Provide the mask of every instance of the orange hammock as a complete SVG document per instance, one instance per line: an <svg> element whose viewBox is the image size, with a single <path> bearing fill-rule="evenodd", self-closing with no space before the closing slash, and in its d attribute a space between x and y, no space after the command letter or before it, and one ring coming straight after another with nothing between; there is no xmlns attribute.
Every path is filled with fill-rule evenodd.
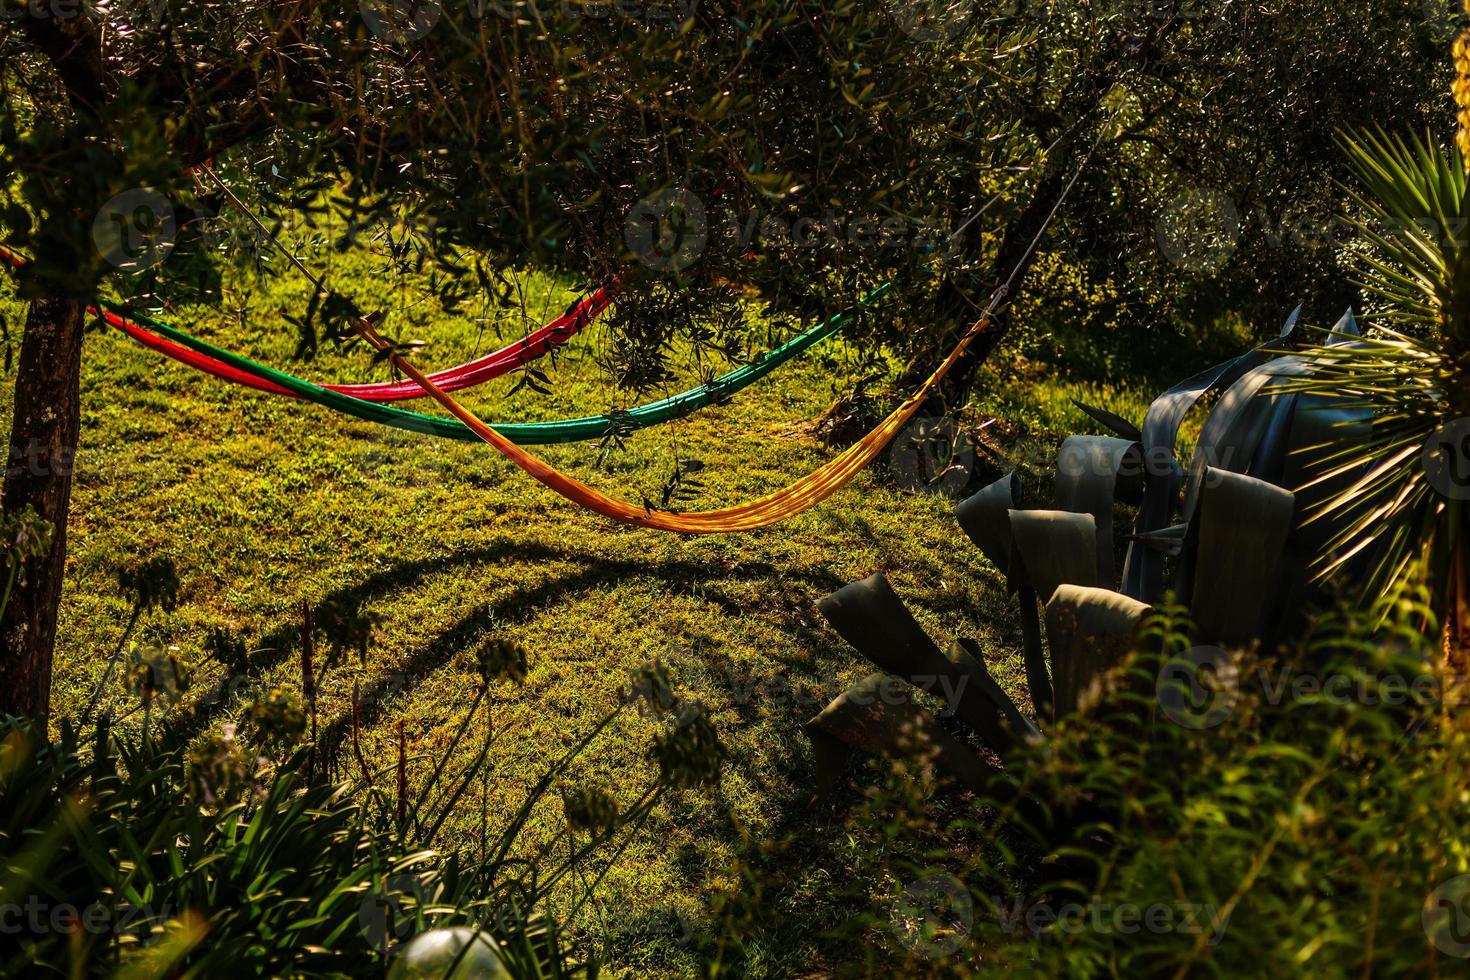
<svg viewBox="0 0 1470 980"><path fill-rule="evenodd" d="M996 291L981 318L968 330L951 353L916 392L869 434L825 465L784 488L744 504L704 512L677 513L634 504L608 496L590 486L551 467L486 424L391 347L365 317L354 320L354 330L379 352L386 352L394 366L422 388L473 433L543 485L584 508L629 525L683 534L711 534L749 531L771 526L813 507L847 484L882 452L889 442L902 430L975 339L990 328L992 316L1006 296L1020 268L1019 262L1009 281ZM278 240L209 166L200 169L320 292L325 285ZM1028 256L1035 248L1092 154L1090 150L1028 249Z"/></svg>
<svg viewBox="0 0 1470 980"><path fill-rule="evenodd" d="M825 465L784 488L747 503L721 509L690 513L676 513L633 504L608 496L586 484L551 467L486 424L391 347L365 317L354 320L354 330L379 352L388 352L394 366L413 381L479 437L544 486L584 508L629 525L684 534L711 534L749 531L771 526L809 509L842 488L879 455L908 422L974 340L990 327L991 317L1009 291L1009 281L996 292L982 317L969 329L951 353L918 390L874 430ZM207 166L200 169L320 292L324 283L280 243L213 170ZM1075 174L1061 197L1065 197L1078 178ZM1055 207L1041 232L1056 214ZM1040 241L1040 231L1031 247Z"/></svg>
<svg viewBox="0 0 1470 980"><path fill-rule="evenodd" d="M989 328L991 321L989 312L969 329L959 344L916 392L869 434L822 467L782 489L745 504L704 512L676 513L636 505L609 496L557 470L495 431L400 355L392 355L396 366L471 430L539 482L582 507L629 525L687 534L710 534L748 531L771 526L811 508L847 484L878 455L906 425L972 342ZM366 321L357 321L357 332L376 348L383 351L389 346Z"/></svg>

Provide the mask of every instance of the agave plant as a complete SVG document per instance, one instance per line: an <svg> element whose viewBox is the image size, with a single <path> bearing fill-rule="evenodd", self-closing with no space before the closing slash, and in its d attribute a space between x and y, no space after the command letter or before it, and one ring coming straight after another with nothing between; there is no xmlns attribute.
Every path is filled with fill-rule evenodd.
<svg viewBox="0 0 1470 980"><path fill-rule="evenodd" d="M1326 577L1349 563L1358 563L1371 595L1401 581L1416 561L1425 560L1437 589L1435 606L1445 626L1445 646L1462 664L1470 654L1470 577L1467 573L1464 532L1470 512L1470 200L1467 196L1466 158L1459 149L1441 149L1430 141L1371 134L1342 140L1361 185L1349 191L1359 210L1354 222L1369 247L1361 259L1361 287L1382 304L1375 330L1356 343L1319 346L1304 352L1313 367L1293 385L1299 393L1372 414L1372 425L1364 438L1334 441L1317 482L1342 481L1307 517L1334 529L1318 561L1318 575Z"/></svg>

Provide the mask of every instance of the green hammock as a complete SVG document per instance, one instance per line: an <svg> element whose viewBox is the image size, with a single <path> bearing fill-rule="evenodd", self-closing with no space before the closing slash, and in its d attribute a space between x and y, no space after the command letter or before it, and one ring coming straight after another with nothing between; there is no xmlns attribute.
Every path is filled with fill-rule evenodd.
<svg viewBox="0 0 1470 980"><path fill-rule="evenodd" d="M548 422L493 424L495 430L520 445L545 445L601 439L611 433L641 429L678 419L733 395L842 329L853 317L855 311L843 311L781 345L758 360L687 391L622 412ZM103 300L102 307L115 316L133 321L185 347L274 383L313 403L363 420L428 435L468 442L482 441L458 419L430 416L344 395L229 352L155 320L128 311L115 304ZM888 290L888 284L877 287L858 301L859 311Z"/></svg>

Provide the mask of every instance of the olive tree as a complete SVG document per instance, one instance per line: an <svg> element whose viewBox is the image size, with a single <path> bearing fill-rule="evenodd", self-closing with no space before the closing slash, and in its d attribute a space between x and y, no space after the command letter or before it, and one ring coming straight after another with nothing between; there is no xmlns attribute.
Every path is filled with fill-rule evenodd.
<svg viewBox="0 0 1470 980"><path fill-rule="evenodd" d="M88 298L193 288L174 271L230 257L196 238L198 214L213 222L218 202L192 172L206 161L265 214L330 208L347 223L404 222L449 308L505 270L530 266L619 287L611 318L618 382L637 389L662 380L672 337L732 351L736 308L748 296L793 319L831 313L880 283L893 283L881 315L863 319L855 338L896 348L923 373L1006 279L1023 310L1051 288L1022 262L1084 156L1090 163L1040 248L1092 276L1121 275L1139 296L1172 296L1200 285L1157 259L1156 216L1188 181L1207 181L1246 202L1254 192L1312 203L1328 195L1325 137L1340 123L1413 120L1428 96L1414 48L1429 31L1419 10L1388 0L1286 0L1278 4L1112 0L605 0L378 0L231 4L190 0L0 0L0 230L7 245L33 258L18 280L29 306L18 358L4 512L33 508L57 530L44 554L31 559L0 624L0 710L45 715L74 458L81 439L79 381ZM312 303L302 323L302 350L348 337L353 304L329 294ZM1009 324L1003 317L956 373L944 401L958 403ZM1230 272L1245 283L1297 266L1242 243Z"/></svg>

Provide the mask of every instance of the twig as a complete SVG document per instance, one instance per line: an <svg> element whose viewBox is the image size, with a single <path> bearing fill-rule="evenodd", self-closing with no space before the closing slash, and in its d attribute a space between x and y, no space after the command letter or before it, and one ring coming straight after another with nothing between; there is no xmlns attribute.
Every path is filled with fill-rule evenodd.
<svg viewBox="0 0 1470 980"><path fill-rule="evenodd" d="M303 692L309 712L311 746L308 765L307 778L308 784L314 784L317 753L318 727L315 678L314 673L314 632L312 612L309 602L303 600L302 606L303 620L301 665Z"/></svg>
<svg viewBox="0 0 1470 980"><path fill-rule="evenodd" d="M407 818L407 768L405 728L404 721L400 719L397 724L398 742L399 750L397 772L397 822L400 835L404 832Z"/></svg>

